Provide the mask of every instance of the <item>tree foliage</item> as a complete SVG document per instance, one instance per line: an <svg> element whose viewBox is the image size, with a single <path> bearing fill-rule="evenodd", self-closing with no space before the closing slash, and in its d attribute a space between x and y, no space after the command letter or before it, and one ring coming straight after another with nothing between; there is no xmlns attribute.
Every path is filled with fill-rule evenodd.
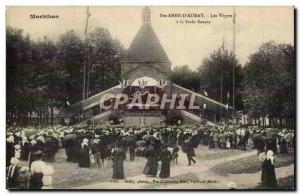
<svg viewBox="0 0 300 195"><path fill-rule="evenodd" d="M96 28L88 37L86 42L73 30L69 30L60 36L58 41L54 42L45 37L41 40L36 41L32 41L28 35L24 35L23 30L11 27L7 27L6 35L7 61L7 114L8 118L22 123L29 119L32 114L36 113L40 119L39 123L47 121L48 115L48 109L53 107L62 108L66 105L66 101L73 103L80 101L82 97L83 81L83 69L85 53L85 43L87 43L87 51L91 54L87 56L87 69L90 64L89 84L89 91L93 94L106 89L115 84L111 80L117 80L120 73L120 61L123 54L123 48L118 40L112 39L107 29L101 28Z"/></svg>
<svg viewBox="0 0 300 195"><path fill-rule="evenodd" d="M233 53L224 48L219 48L210 55L210 57L203 60L202 65L199 66L198 70L198 74L201 79L201 89L207 91L209 97L225 104L227 104L227 100L232 107L233 89L233 68L234 66L235 82L234 80L235 86L235 108L239 110L242 109L241 96L241 91L242 87L241 83L242 79L242 68L238 61ZM229 98L227 99L227 95L229 92ZM222 101L221 98L221 91L222 93ZM222 86L222 92L221 89L221 84Z"/></svg>
<svg viewBox="0 0 300 195"><path fill-rule="evenodd" d="M87 41L89 46L89 67L90 73L89 78L90 94L96 94L106 89L117 85L120 79L121 70L121 66L120 62L124 54L124 50L122 46L118 40L113 39L107 29L98 27L94 31L90 33Z"/></svg>
<svg viewBox="0 0 300 195"><path fill-rule="evenodd" d="M243 97L246 112L253 117L263 117L268 116L272 118L277 118L281 119L284 118L287 120L295 118L295 69L294 46L287 44L277 44L274 42L269 42L262 45L257 52L250 56L249 60L244 69L244 83L245 89Z"/></svg>
<svg viewBox="0 0 300 195"><path fill-rule="evenodd" d="M182 66L178 66L174 68L170 76L171 83L172 82L173 82L181 86L194 91L198 90L199 86L199 81L200 83L199 77L196 72L192 70L186 65Z"/></svg>

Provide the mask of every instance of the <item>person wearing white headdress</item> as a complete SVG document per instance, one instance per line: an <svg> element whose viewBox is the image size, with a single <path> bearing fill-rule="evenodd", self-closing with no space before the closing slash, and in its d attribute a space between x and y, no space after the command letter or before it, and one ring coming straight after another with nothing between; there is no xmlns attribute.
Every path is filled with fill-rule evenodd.
<svg viewBox="0 0 300 195"><path fill-rule="evenodd" d="M19 167L20 169L19 164L19 160L17 158L13 157L12 159L11 157L9 168L8 166L7 173L7 187L10 189L16 189L18 186L18 179Z"/></svg>
<svg viewBox="0 0 300 195"><path fill-rule="evenodd" d="M89 140L86 138L84 138L82 143L81 146L79 153L79 166L82 167L86 167L86 168L90 166L90 157L89 153L88 142Z"/></svg>
<svg viewBox="0 0 300 195"><path fill-rule="evenodd" d="M35 160L37 161L32 162L31 167L30 166L31 170L32 176L31 176L29 188L32 189L41 189L43 185L42 178L43 180L43 170L46 165L45 162L44 162L40 160Z"/></svg>
<svg viewBox="0 0 300 195"><path fill-rule="evenodd" d="M272 150L268 150L266 156L266 157L262 164L262 173L261 178L262 184L264 187L273 188L277 186L276 173L275 174L274 160L273 151Z"/></svg>

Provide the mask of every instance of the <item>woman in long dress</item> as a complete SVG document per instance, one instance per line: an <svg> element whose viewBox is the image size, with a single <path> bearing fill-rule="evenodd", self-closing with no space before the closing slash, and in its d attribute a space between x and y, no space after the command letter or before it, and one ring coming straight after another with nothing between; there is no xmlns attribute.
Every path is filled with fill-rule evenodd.
<svg viewBox="0 0 300 195"><path fill-rule="evenodd" d="M147 160L143 173L148 176L153 176L154 178L157 174L158 168L158 157L156 152L153 146L151 144L148 149L145 150L145 156L147 159Z"/></svg>
<svg viewBox="0 0 300 195"><path fill-rule="evenodd" d="M273 162L274 163L273 151L272 150L268 150L267 153L265 160L262 163L262 173L261 178L263 186L268 187L276 187L277 185L277 183L275 169Z"/></svg>
<svg viewBox="0 0 300 195"><path fill-rule="evenodd" d="M79 158L79 166L81 167L88 168L90 165L90 158L89 153L88 140L86 139L84 139L80 149Z"/></svg>
<svg viewBox="0 0 300 195"><path fill-rule="evenodd" d="M112 151L113 170L113 174L112 178L115 179L123 179L125 178L124 173L123 162L126 157L125 150L119 145L117 145Z"/></svg>
<svg viewBox="0 0 300 195"><path fill-rule="evenodd" d="M171 153L167 148L167 146L163 146L162 150L161 151L160 157L161 163L161 168L160 175L159 173L160 178L166 178L170 177L170 164L172 157Z"/></svg>

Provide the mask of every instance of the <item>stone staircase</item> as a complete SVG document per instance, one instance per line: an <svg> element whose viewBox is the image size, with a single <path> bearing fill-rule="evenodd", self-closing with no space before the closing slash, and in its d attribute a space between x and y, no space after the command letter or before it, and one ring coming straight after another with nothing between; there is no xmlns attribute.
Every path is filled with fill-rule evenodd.
<svg viewBox="0 0 300 195"><path fill-rule="evenodd" d="M176 84L172 84L168 87L166 87L165 93L178 94L187 94L195 96L195 104L198 105L204 109L205 104L205 117L208 125L215 126L217 125L217 115L220 110L226 111L227 110L232 111L231 107L227 108L227 106L221 103L200 94L184 88ZM98 94L91 97L82 102L82 101L70 106L68 110L69 114L68 115L69 117L73 117L79 114L80 116L80 112L83 107L90 110L99 107L100 102L102 97L107 94L117 95L122 92L120 85L111 88ZM199 124L203 122L203 119L196 113L190 111L180 110L180 112L183 118L182 125L188 125ZM89 119L84 122L85 123L89 121L95 124L101 125L102 124L107 124L109 116L113 113L110 111L105 111L104 113L100 113L90 117ZM123 120L125 126L140 126L141 124L142 116L122 115L121 117ZM161 118L160 116L149 115L144 117L144 126L159 126Z"/></svg>

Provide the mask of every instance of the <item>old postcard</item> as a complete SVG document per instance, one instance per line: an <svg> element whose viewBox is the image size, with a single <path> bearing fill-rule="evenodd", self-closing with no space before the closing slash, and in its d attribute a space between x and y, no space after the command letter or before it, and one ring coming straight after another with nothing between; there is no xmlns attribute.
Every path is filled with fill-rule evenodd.
<svg viewBox="0 0 300 195"><path fill-rule="evenodd" d="M53 190L57 189L136 190L295 190L295 143L296 97L295 89L296 73L294 35L294 7L245 7L143 6L7 6L6 11L6 185L8 190Z"/></svg>

